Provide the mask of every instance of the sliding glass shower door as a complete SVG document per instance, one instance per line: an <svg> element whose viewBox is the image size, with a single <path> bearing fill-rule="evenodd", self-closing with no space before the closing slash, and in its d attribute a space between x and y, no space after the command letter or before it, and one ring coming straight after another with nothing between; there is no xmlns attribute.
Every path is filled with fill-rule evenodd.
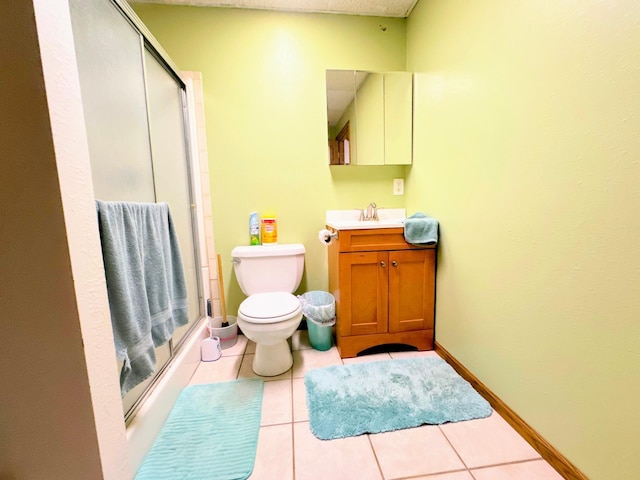
<svg viewBox="0 0 640 480"><path fill-rule="evenodd" d="M189 169L185 167L189 164L188 157L186 127L185 123L186 113L186 102L184 89L177 82L175 77L161 64L161 60L146 48L145 53L145 65L152 159L156 200L167 202L172 208L172 214L180 245L189 245L193 247L181 250L186 279L190 312L198 312L199 305L197 277L198 268L194 247L196 243L192 226L194 222L195 205L192 203L191 196ZM179 328L174 332L173 342L178 343L190 329L191 323Z"/></svg>
<svg viewBox="0 0 640 480"><path fill-rule="evenodd" d="M140 35L109 0L71 0L72 23L81 85L82 100L86 123L94 190L97 199L101 200L151 202L155 200L154 176L152 167L145 83L143 72L143 43Z"/></svg>
<svg viewBox="0 0 640 480"><path fill-rule="evenodd" d="M157 362L156 375L136 387L123 397L123 411L129 415L178 349L185 336L203 315L195 225L195 203L192 197L186 115L185 85L123 13L116 2L108 0L71 0L70 5L91 163L94 190L97 199L109 201L168 202L177 234L185 272L189 306L189 323L175 331L172 340L156 349Z"/></svg>

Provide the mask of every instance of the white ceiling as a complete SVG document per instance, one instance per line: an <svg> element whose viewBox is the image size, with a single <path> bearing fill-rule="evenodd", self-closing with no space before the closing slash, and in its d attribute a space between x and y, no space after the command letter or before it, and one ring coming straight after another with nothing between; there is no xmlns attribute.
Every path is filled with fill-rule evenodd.
<svg viewBox="0 0 640 480"><path fill-rule="evenodd" d="M346 14L403 18L408 17L418 0L129 0L129 3L147 3L177 5L223 7L287 11Z"/></svg>

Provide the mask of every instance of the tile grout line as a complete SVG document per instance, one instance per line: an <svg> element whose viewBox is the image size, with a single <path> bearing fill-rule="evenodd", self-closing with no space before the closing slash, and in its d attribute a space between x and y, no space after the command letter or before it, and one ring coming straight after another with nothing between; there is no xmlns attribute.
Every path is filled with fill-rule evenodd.
<svg viewBox="0 0 640 480"><path fill-rule="evenodd" d="M441 427L441 425L437 425L438 428L441 433L444 437L447 442L451 447L462 463L467 470L469 470L469 467L463 459L462 457L457 451L454 445L453 445L444 431Z"/></svg>
<svg viewBox="0 0 640 480"><path fill-rule="evenodd" d="M546 462L544 458L540 457L540 458L527 459L508 462L504 462L495 464L486 465L475 467L468 468L471 474L471 470L479 470L498 467L513 465L523 464L533 462L542 461Z"/></svg>
<svg viewBox="0 0 640 480"><path fill-rule="evenodd" d="M385 480L385 476L379 461L378 456L375 450L375 448L371 439L371 434L367 434L367 438L371 449L373 453L376 464L380 473L381 479Z"/></svg>
<svg viewBox="0 0 640 480"><path fill-rule="evenodd" d="M238 365L238 369L236 373L236 380L240 379L240 373L242 365L244 361L246 348L247 348L247 345L245 345L245 348L241 356L240 364Z"/></svg>
<svg viewBox="0 0 640 480"><path fill-rule="evenodd" d="M397 477L388 480L405 480L420 479L434 477L456 473L460 473L467 472L471 474L470 470L466 469L447 470L438 472L436 472L425 474L420 474L403 477Z"/></svg>
<svg viewBox="0 0 640 480"><path fill-rule="evenodd" d="M292 479L295 480L296 476L296 459L295 442L295 438L294 423L292 422L290 426L291 430L291 435L292 443L291 441L292 449Z"/></svg>

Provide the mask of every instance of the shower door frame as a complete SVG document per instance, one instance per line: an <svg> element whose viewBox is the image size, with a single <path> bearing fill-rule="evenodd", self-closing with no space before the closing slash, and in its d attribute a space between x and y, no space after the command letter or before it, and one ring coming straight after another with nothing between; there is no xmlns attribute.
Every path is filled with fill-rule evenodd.
<svg viewBox="0 0 640 480"><path fill-rule="evenodd" d="M187 94L188 87L178 68L125 0L105 0L110 2L139 35L143 79L150 155L154 198L158 201L151 132L154 127L151 122L147 64L146 53L150 54L171 77L179 88L182 118L182 133L184 141L186 175L187 179L192 238L192 246L194 255L198 310L196 319L189 318L191 325L177 342L172 338L168 341L169 357L155 372L150 383L141 391L139 395L123 413L125 424L129 426L146 401L171 367L182 348L193 336L201 325L206 309L205 305L208 292L202 277L203 268L207 266L206 252L202 252L202 244L199 237L205 233L200 231L197 204L202 201L197 194L198 168L193 164L197 159L196 146L191 144L193 138L191 130L196 128L191 121L196 115L190 115Z"/></svg>

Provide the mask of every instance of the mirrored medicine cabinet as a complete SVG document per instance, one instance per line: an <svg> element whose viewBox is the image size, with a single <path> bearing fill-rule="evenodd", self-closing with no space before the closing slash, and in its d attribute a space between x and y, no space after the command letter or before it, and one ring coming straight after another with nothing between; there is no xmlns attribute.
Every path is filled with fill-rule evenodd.
<svg viewBox="0 0 640 480"><path fill-rule="evenodd" d="M327 117L329 154L329 164L337 165L410 165L412 161L412 126L413 74L409 72L373 72L350 70L326 70Z"/></svg>

